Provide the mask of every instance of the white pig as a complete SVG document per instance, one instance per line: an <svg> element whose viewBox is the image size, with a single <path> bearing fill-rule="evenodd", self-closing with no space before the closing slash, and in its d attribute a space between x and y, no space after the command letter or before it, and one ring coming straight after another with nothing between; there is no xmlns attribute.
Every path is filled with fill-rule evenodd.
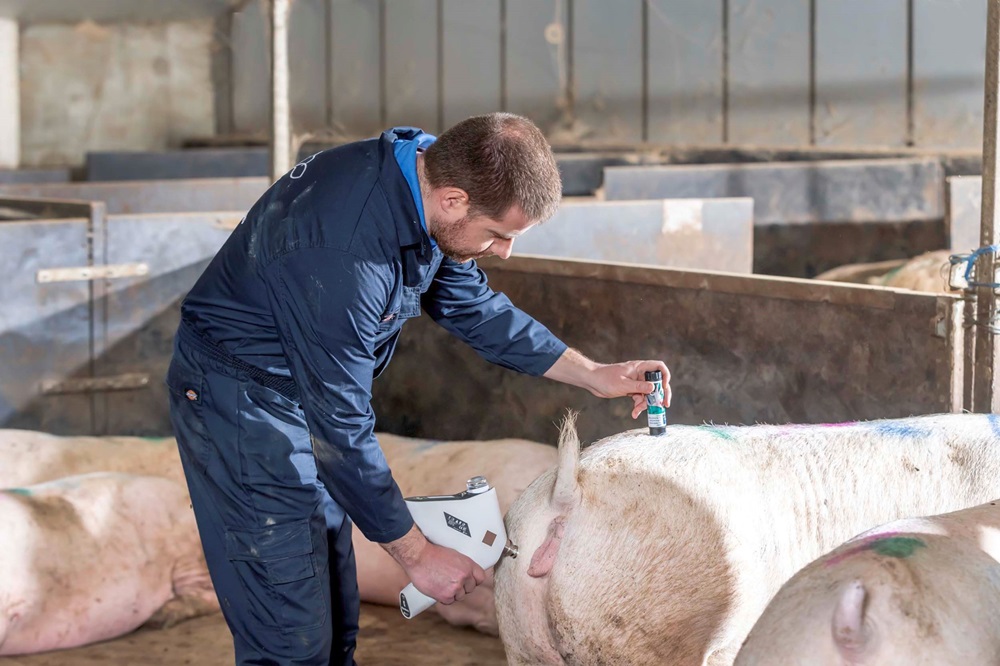
<svg viewBox="0 0 1000 666"><path fill-rule="evenodd" d="M379 432L378 439L393 474L404 495L449 494L464 490L466 479L483 474L497 490L502 512L506 511L513 501L537 477L555 464L557 454L554 446L517 439L482 441L440 441L403 437ZM107 471L164 476L185 484L176 444L173 438L155 439L132 437L64 437L26 430L0 430L0 487L30 484L88 472ZM398 604L398 594L409 582L402 568L379 546L367 540L357 529L352 536L355 550L361 599L366 602L394 606ZM491 580L460 601L450 605L437 604L432 608L452 625L471 626L484 633L498 635Z"/></svg>
<svg viewBox="0 0 1000 666"><path fill-rule="evenodd" d="M185 484L176 442L173 438L153 438L106 436L60 436L35 431L0 428L0 488L28 485L91 472L119 472L137 475L161 476Z"/></svg>
<svg viewBox="0 0 1000 666"><path fill-rule="evenodd" d="M185 489L176 482L158 477L100 473L72 477L38 485L0 491L0 655L24 654L73 647L120 636L149 621L166 626L186 618L218 610L218 605L207 569Z"/></svg>
<svg viewBox="0 0 1000 666"><path fill-rule="evenodd" d="M857 283L908 289L921 292L944 293L952 291L949 286L950 258L952 250L939 250L922 254L907 260L893 260L881 262L853 264L838 267L817 275L815 279L831 281Z"/></svg>
<svg viewBox="0 0 1000 666"><path fill-rule="evenodd" d="M748 631L782 583L808 562L864 529L901 517L956 510L1000 496L1000 419L991 415L943 415L830 426L671 427L659 438L640 430L607 437L581 455L572 422L566 423L560 441L558 467L531 485L507 513L508 535L522 552L517 559L503 559L496 568L496 600L500 634L511 664L667 664L674 666L731 664Z"/></svg>
<svg viewBox="0 0 1000 666"><path fill-rule="evenodd" d="M804 568L778 591L752 630L736 659L737 666L823 666L897 664L912 666L959 666L1000 663L1000 508L995 501L977 507L928 518L898 520L864 533Z"/></svg>

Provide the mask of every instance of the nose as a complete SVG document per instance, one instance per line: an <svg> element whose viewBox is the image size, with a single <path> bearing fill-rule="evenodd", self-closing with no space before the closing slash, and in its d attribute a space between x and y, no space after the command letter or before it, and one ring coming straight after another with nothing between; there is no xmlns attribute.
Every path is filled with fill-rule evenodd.
<svg viewBox="0 0 1000 666"><path fill-rule="evenodd" d="M493 253L502 259L506 260L511 256L513 244L513 240L507 240L501 239L494 241Z"/></svg>

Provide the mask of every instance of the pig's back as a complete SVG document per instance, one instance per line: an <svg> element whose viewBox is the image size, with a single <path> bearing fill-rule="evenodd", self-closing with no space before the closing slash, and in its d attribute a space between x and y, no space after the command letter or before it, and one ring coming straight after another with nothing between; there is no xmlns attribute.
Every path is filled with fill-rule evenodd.
<svg viewBox="0 0 1000 666"><path fill-rule="evenodd" d="M629 633L588 647L589 652L626 663L640 663L652 655L666 663L681 663L742 639L779 585L806 563L867 528L894 519L952 511L1000 496L1000 452L995 417L976 415L945 415L852 424L792 426L673 426L659 438L637 430L602 440L582 453L578 474L582 503L569 522L552 578L552 592L566 616L559 626L573 626L580 636L608 636L602 627L616 625L615 611L624 596L632 603L668 604L663 595L683 600L690 613L653 615L641 638ZM596 573L592 559L607 557Z"/></svg>
<svg viewBox="0 0 1000 666"><path fill-rule="evenodd" d="M0 488L31 485L70 476L99 472L116 472L139 475L156 475L183 482L183 472L174 438L58 436L40 432L11 429L0 429L0 458L4 463L0 468Z"/></svg>

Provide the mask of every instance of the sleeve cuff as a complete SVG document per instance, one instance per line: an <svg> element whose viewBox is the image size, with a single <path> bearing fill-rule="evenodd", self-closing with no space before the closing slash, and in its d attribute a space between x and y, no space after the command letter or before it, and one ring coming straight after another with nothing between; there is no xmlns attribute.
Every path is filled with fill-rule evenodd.
<svg viewBox="0 0 1000 666"><path fill-rule="evenodd" d="M391 542L403 537L412 529L414 522L404 503L401 499L400 506L396 508L391 516L381 516L378 525L380 529L372 529L357 525L360 531L369 541L382 544Z"/></svg>

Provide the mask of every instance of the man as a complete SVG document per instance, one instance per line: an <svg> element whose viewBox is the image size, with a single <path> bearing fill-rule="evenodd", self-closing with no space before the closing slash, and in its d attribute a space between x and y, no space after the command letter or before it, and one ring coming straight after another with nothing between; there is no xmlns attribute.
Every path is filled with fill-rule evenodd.
<svg viewBox="0 0 1000 666"><path fill-rule="evenodd" d="M234 641L238 664L353 664L359 605L351 538L352 521L370 541L382 544L421 591L446 604L462 598L484 579L484 570L458 552L430 544L415 527L373 435L375 420L370 404L372 381L389 363L402 323L423 311L494 364L582 387L601 397L632 396L635 419L653 385L643 380L645 370L668 370L659 360L600 366L571 349L489 286L473 260L490 255L509 257L515 238L554 213L562 196L560 178L552 152L538 128L525 118L500 113L471 118L446 131L439 139L412 128L397 128L374 139L341 146L307 158L274 184L250 210L186 298L167 380L171 395L171 415L210 572Z"/></svg>

